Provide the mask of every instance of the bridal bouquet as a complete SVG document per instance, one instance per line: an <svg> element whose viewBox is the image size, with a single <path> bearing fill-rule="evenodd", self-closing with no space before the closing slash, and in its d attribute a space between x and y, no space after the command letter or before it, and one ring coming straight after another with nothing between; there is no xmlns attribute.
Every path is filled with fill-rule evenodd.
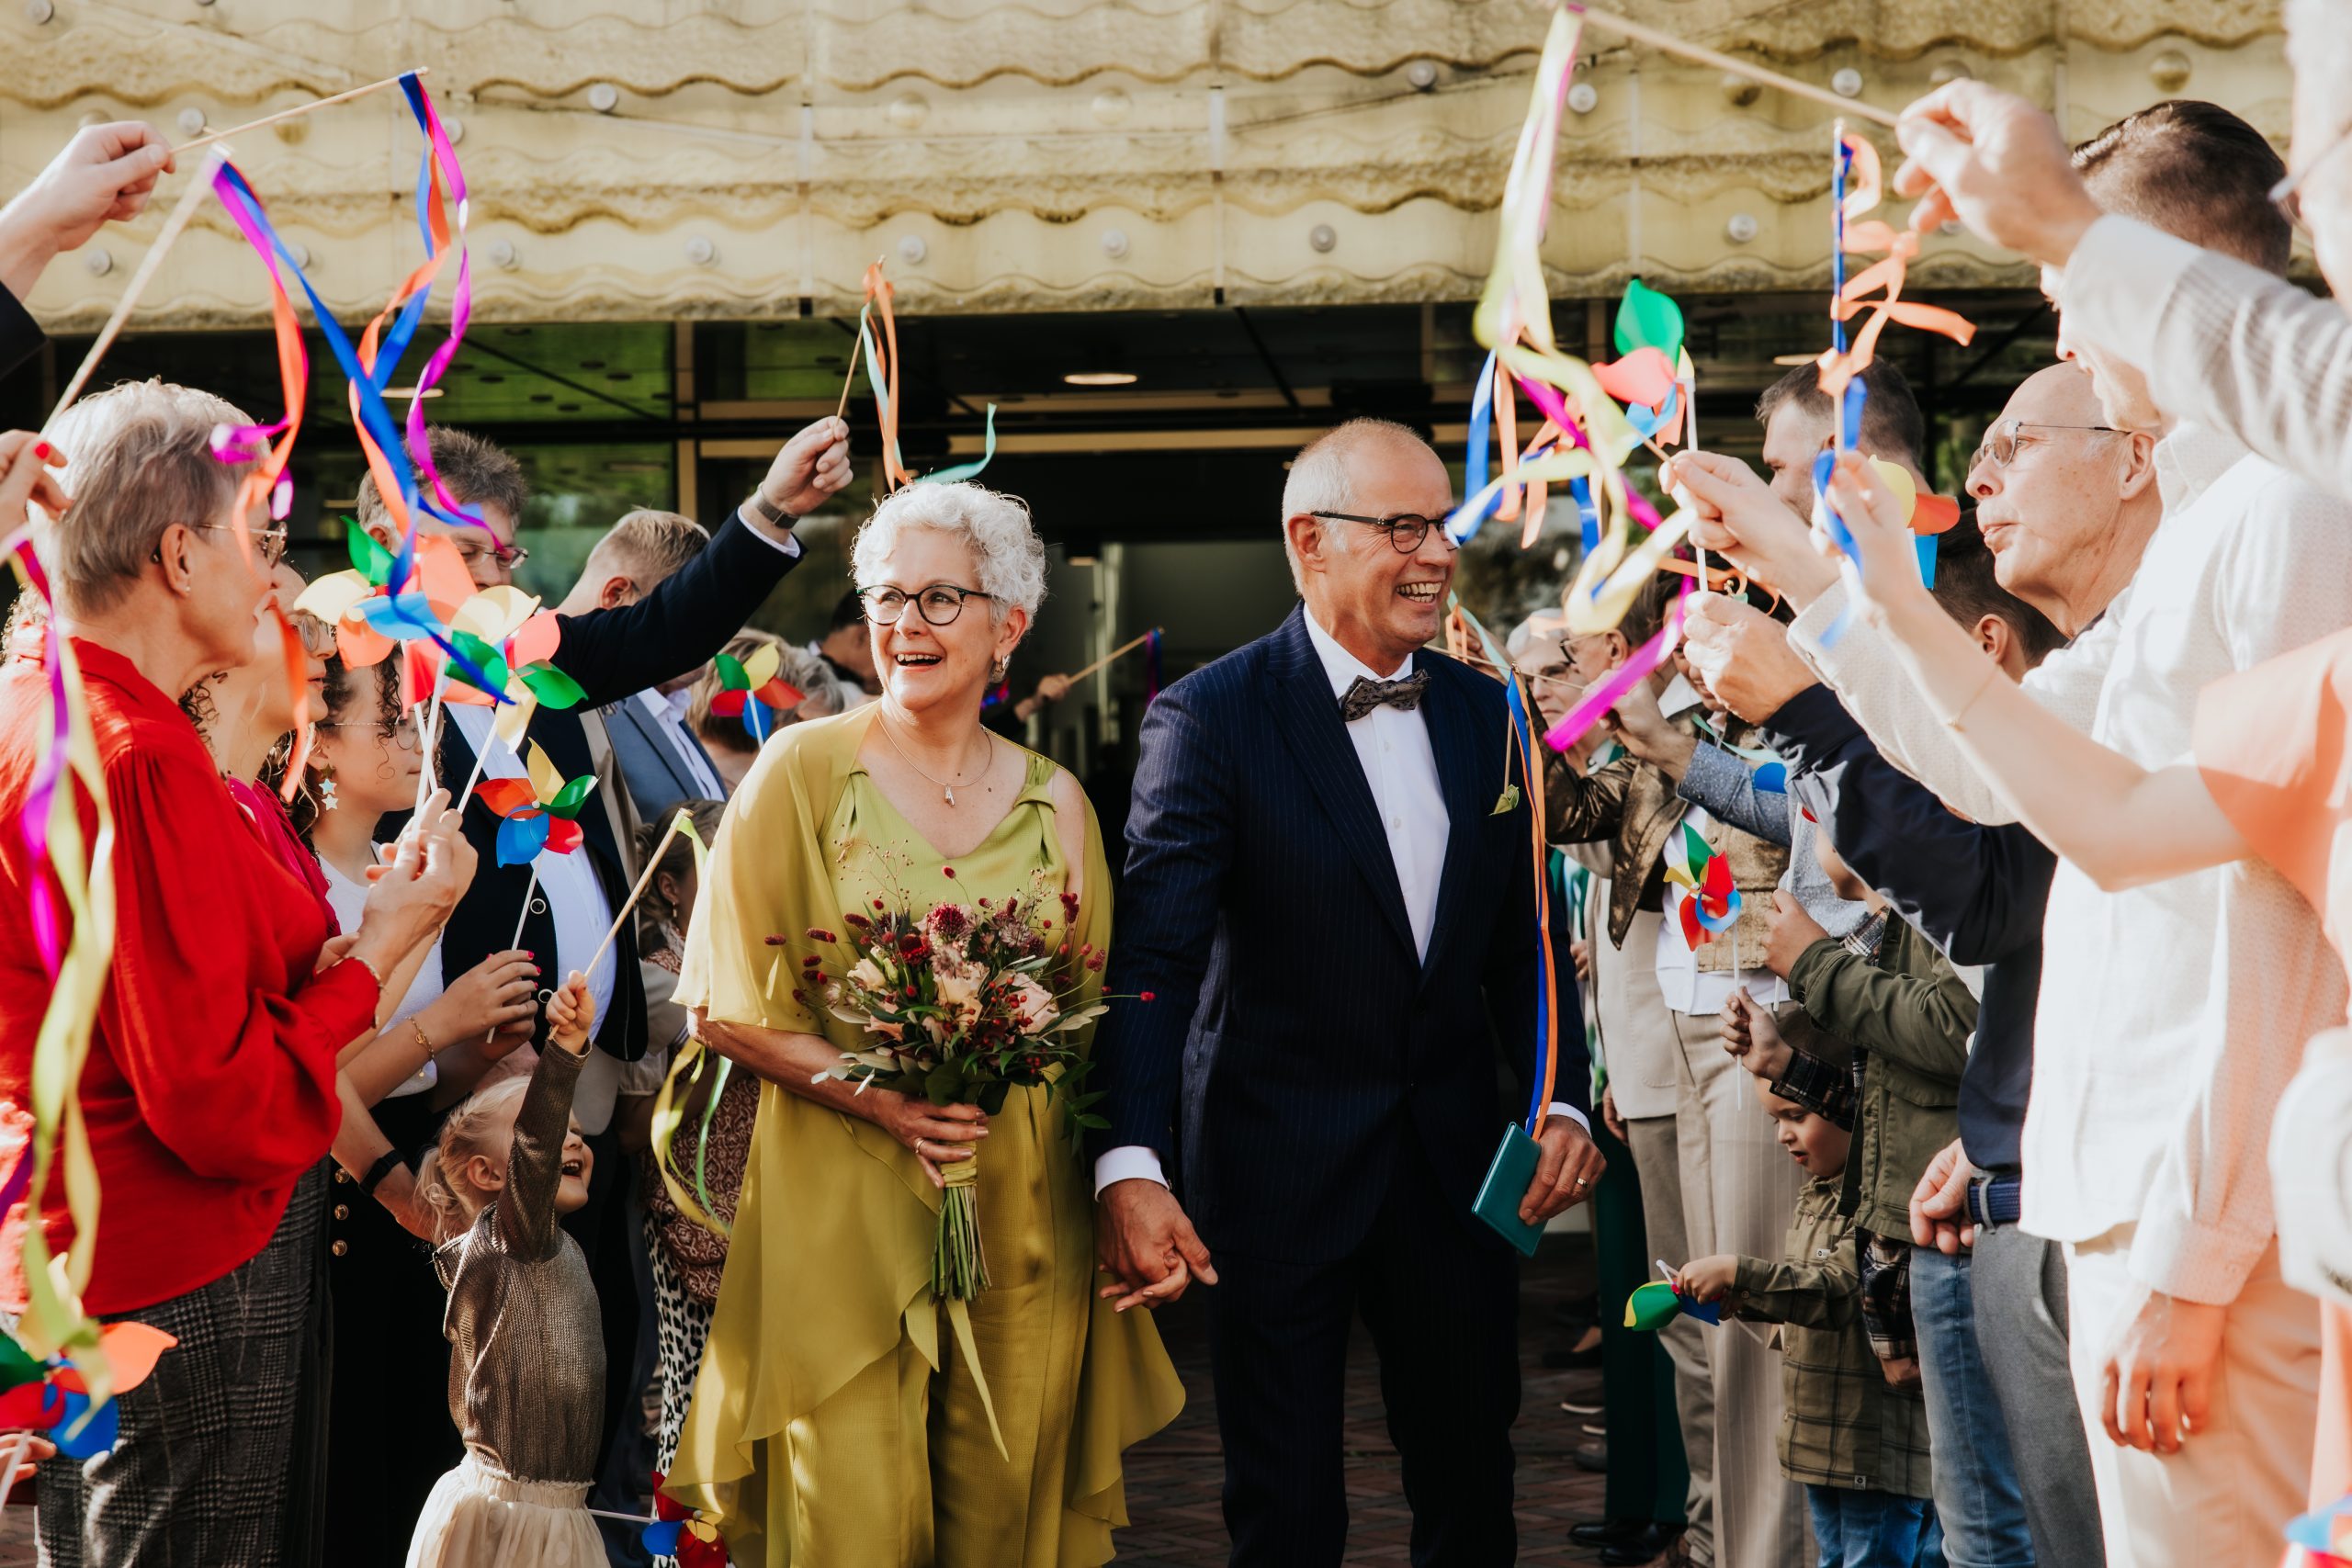
<svg viewBox="0 0 2352 1568"><path fill-rule="evenodd" d="M1016 896L1001 902L943 903L919 914L874 898L872 912L848 913L846 935L811 928L809 941L845 944L857 957L844 974L829 974L817 955L803 959L799 1000L822 1002L832 1014L864 1030L868 1043L818 1076L918 1095L939 1106L967 1102L995 1115L1013 1086L1043 1086L1067 1106L1073 1141L1107 1122L1087 1110L1101 1095L1080 1092L1089 1066L1076 1032L1107 1010L1104 998L1085 998L1083 981L1103 966L1103 953L1075 940L1078 899L1065 893L1059 900L1060 935L1056 935L1053 902ZM933 1294L942 1299L974 1299L989 1286L977 1222L977 1145L974 1159L943 1164L944 1190L933 1267Z"/></svg>

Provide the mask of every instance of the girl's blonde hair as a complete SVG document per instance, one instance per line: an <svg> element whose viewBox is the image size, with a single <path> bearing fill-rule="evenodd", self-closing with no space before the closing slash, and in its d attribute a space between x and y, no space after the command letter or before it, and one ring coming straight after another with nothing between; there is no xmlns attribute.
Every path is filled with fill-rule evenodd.
<svg viewBox="0 0 2352 1568"><path fill-rule="evenodd" d="M505 1154L491 1143L500 1126L505 1127L511 1139L513 1111L529 1086L526 1077L505 1079L466 1099L447 1117L435 1145L425 1153L414 1178L418 1197L433 1213L436 1241L445 1242L470 1227L482 1206L484 1196L456 1173L476 1155Z"/></svg>

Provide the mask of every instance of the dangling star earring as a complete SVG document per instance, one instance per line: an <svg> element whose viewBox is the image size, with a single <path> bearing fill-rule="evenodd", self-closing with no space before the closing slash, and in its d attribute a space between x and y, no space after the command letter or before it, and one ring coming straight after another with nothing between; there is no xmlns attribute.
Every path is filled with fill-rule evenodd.
<svg viewBox="0 0 2352 1568"><path fill-rule="evenodd" d="M322 811L332 811L338 808L339 803L336 797L336 785L333 776L322 776L318 790Z"/></svg>

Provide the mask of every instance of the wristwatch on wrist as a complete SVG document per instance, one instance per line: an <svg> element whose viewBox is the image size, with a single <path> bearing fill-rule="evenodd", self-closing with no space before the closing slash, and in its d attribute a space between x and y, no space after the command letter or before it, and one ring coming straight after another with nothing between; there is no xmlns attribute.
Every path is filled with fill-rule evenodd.
<svg viewBox="0 0 2352 1568"><path fill-rule="evenodd" d="M755 488L747 503L750 510L771 526L788 529L797 522L797 517L768 502L763 491Z"/></svg>

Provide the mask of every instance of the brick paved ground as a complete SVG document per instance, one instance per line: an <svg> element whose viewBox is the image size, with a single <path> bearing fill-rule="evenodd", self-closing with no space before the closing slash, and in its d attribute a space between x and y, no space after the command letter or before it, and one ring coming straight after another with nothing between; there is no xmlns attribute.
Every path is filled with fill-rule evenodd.
<svg viewBox="0 0 2352 1568"><path fill-rule="evenodd" d="M1542 1353L1565 1340L1551 1325L1556 1305L1590 1289L1590 1242L1584 1235L1555 1235L1523 1275L1521 1337L1525 1395L1516 1433L1522 1564L1579 1563L1592 1560L1564 1545L1568 1524L1601 1513L1602 1478L1574 1468L1568 1455L1583 1440L1579 1421L1559 1411L1558 1401L1572 1393L1598 1402L1598 1373L1545 1371ZM1221 1472L1203 1314L1197 1305L1180 1303L1162 1315L1161 1327L1190 1393L1188 1407L1176 1424L1128 1455L1128 1495L1134 1527L1120 1537L1122 1568L1209 1568L1225 1561L1225 1540L1218 1499ZM1369 1337L1360 1330L1351 1345L1347 1435L1351 1563L1405 1563L1409 1523L1383 1418ZM35 1560L31 1507L18 1506L0 1514L0 1568L30 1568Z"/></svg>
<svg viewBox="0 0 2352 1568"><path fill-rule="evenodd" d="M1576 1469L1568 1455L1589 1438L1579 1430L1582 1419L1560 1412L1559 1400L1572 1393L1598 1403L1599 1373L1545 1371L1543 1352L1566 1341L1551 1324L1558 1303L1590 1290L1591 1269L1589 1235L1554 1235L1523 1275L1521 1349L1525 1393L1516 1436L1521 1564L1582 1563L1595 1559L1565 1545L1568 1524L1601 1515L1602 1477ZM1226 1541L1219 1505L1221 1469L1203 1311L1182 1302L1160 1316L1161 1329L1189 1392L1187 1409L1172 1427L1128 1453L1126 1475L1133 1527L1120 1535L1119 1568L1210 1568L1226 1561ZM1406 1563L1410 1519L1398 1482L1396 1456L1385 1431L1370 1337L1359 1327L1351 1347L1346 1446L1351 1516L1349 1563Z"/></svg>

